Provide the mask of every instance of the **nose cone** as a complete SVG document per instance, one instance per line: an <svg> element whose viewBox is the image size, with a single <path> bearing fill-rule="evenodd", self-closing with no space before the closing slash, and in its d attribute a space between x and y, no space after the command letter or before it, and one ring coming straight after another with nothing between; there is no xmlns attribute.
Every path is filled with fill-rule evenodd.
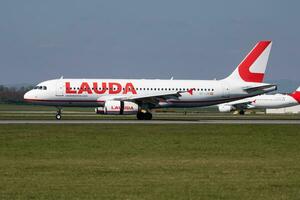
<svg viewBox="0 0 300 200"><path fill-rule="evenodd" d="M27 92L24 94L24 99L25 101L29 101L33 99L34 99L33 95L31 90Z"/></svg>

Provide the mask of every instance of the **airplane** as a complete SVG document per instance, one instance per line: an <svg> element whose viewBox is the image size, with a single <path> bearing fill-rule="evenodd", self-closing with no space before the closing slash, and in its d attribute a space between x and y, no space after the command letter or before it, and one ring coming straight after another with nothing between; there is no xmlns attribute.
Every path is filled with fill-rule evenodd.
<svg viewBox="0 0 300 200"><path fill-rule="evenodd" d="M281 108L293 106L298 105L300 104L300 85L293 93L287 94L265 94L248 98L243 99L218 105L218 108L220 112L229 112L233 111L238 110L240 115L244 115L246 109L253 109L258 108L262 109L271 108Z"/></svg>
<svg viewBox="0 0 300 200"><path fill-rule="evenodd" d="M52 106L57 107L56 119L60 121L63 107L95 107L96 114L119 115L136 115L137 119L142 120L148 120L152 119L151 109L162 108L174 108L201 107L219 104L262 94L276 90L277 86L273 84L262 83L264 76L272 44L272 41L259 41L244 59L229 76L221 80L190 80L130 79L67 79L61 78L42 82L24 95L24 100L33 104Z"/></svg>

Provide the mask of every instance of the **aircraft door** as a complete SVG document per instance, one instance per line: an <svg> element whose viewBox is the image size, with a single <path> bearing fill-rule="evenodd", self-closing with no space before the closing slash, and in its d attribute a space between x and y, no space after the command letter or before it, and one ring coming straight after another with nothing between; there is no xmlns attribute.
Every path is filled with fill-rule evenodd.
<svg viewBox="0 0 300 200"><path fill-rule="evenodd" d="M56 96L63 96L64 94L64 88L63 81L62 80L58 80L56 86Z"/></svg>
<svg viewBox="0 0 300 200"><path fill-rule="evenodd" d="M222 88L223 91L222 96L222 97L227 98L231 97L230 96L230 91L229 86L224 84Z"/></svg>

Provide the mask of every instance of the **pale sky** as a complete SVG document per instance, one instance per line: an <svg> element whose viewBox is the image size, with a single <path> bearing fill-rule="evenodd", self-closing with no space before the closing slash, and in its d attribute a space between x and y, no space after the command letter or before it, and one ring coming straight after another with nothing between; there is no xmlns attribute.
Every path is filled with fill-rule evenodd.
<svg viewBox="0 0 300 200"><path fill-rule="evenodd" d="M297 82L300 76L299 61L300 28L299 24L300 14L300 1L260 0L245 1L241 0L209 0L205 1L195 0L191 1L165 0L153 0L149 1L141 0L53 0L49 1L31 0L1 0L0 5L0 84L29 83L34 83L63 76L69 78L169 78L173 76L177 79L221 79L230 74L257 41L262 40L273 40L273 45L266 76L266 80L290 79Z"/></svg>

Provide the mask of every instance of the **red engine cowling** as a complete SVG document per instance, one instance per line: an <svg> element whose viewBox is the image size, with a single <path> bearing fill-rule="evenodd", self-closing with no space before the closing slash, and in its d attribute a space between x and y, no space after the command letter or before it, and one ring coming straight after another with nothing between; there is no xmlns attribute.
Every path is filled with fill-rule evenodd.
<svg viewBox="0 0 300 200"><path fill-rule="evenodd" d="M121 101L116 101L110 100L112 101L106 101L104 105L104 107L99 107L95 109L96 114L100 114L115 115L134 115L138 113L139 107L137 104L131 102Z"/></svg>

